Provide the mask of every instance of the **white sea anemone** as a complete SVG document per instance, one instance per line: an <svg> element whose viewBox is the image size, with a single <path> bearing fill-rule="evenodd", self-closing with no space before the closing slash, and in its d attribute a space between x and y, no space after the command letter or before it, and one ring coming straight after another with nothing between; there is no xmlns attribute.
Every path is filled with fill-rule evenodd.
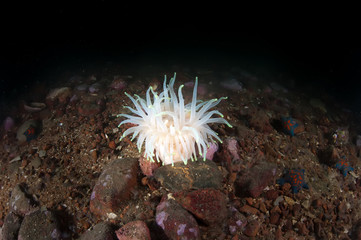
<svg viewBox="0 0 361 240"><path fill-rule="evenodd" d="M123 114L119 114L118 117L126 117L127 119L121 122L119 126L126 123L137 125L125 130L120 140L126 136L133 133L131 140L138 136L137 143L139 153L145 141L145 149L144 156L149 160L154 161L154 156L157 161L161 160L165 166L172 163L182 161L186 164L189 159L193 160L197 159L197 152L205 160L208 144L215 139L222 142L215 132L207 125L211 123L222 123L232 127L223 117L219 111L210 109L217 105L224 98L208 100L204 102L197 100L197 92L198 80L196 77L191 103L185 105L182 93L183 84L179 87L177 96L174 90L174 85L176 73L167 86L166 77L163 84L163 92L158 95L151 87L147 90L145 100L137 95L133 97L126 93L135 106L135 109L125 106L128 109L135 115ZM215 114L221 117L212 118Z"/></svg>

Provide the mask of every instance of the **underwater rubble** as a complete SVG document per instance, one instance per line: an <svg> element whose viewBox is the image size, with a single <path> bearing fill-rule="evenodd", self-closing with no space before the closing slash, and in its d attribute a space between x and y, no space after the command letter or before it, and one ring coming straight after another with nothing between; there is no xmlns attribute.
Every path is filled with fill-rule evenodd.
<svg viewBox="0 0 361 240"><path fill-rule="evenodd" d="M361 184L360 175L361 133L360 116L339 106L329 98L318 99L292 87L284 86L261 74L245 74L232 69L232 74L213 71L192 71L178 66L176 86L191 82L197 75L202 87L199 99L204 100L228 96L216 107L233 127L229 128L223 124L212 124L211 129L217 132L222 142L210 146L206 162L200 157L198 161L178 162L172 166L153 163L145 160L129 136L120 141L123 132L133 125L129 122L118 127L120 120L117 116L130 101L124 92L144 96L149 86L159 92L162 85L163 74L172 75L171 71L151 71L127 72L116 69L96 72L90 71L68 77L56 85L44 87L44 104L38 104L39 108L22 107L8 114L0 131L0 176L0 223L2 239L239 239L361 239ZM189 103L192 96L192 87L186 86L183 90L184 97Z"/></svg>

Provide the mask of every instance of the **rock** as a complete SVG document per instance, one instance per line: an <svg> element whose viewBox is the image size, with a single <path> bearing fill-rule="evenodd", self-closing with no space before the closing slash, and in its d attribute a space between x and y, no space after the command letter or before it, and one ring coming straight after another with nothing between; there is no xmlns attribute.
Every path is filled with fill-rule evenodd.
<svg viewBox="0 0 361 240"><path fill-rule="evenodd" d="M239 154L239 145L237 140L233 138L228 138L224 140L222 151L220 155L221 155L221 159L227 167L228 171L233 172L239 172L240 168L241 162Z"/></svg>
<svg viewBox="0 0 361 240"><path fill-rule="evenodd" d="M229 210L230 210L230 216L228 220L229 232L233 235L234 235L243 231L247 223L247 218L236 209L235 207L231 206Z"/></svg>
<svg viewBox="0 0 361 240"><path fill-rule="evenodd" d="M130 199L132 191L137 185L138 160L135 158L126 158L122 159L116 159L107 165L104 169L102 173L99 177L94 187L91 195L90 204L90 208L91 212L98 216L102 217L106 217L118 209L121 203L125 201Z"/></svg>
<svg viewBox="0 0 361 240"><path fill-rule="evenodd" d="M111 225L105 222L101 222L97 224L90 230L88 230L82 234L79 240L111 240L115 239L115 236L114 231L111 226Z"/></svg>
<svg viewBox="0 0 361 240"><path fill-rule="evenodd" d="M221 81L221 86L229 90L234 91L242 91L243 89L243 84L239 81L237 79L231 78L233 79L229 79L227 80Z"/></svg>
<svg viewBox="0 0 361 240"><path fill-rule="evenodd" d="M151 240L150 233L148 228L145 222L141 221L134 221L126 224L122 227L116 231L116 233L118 240L136 240L140 239L145 240Z"/></svg>
<svg viewBox="0 0 361 240"><path fill-rule="evenodd" d="M348 128L340 128L336 129L332 136L333 143L337 146L342 146L346 145L349 141L349 132Z"/></svg>
<svg viewBox="0 0 361 240"><path fill-rule="evenodd" d="M255 113L250 115L249 123L250 127L255 129L257 131L263 133L269 133L273 131L273 128L270 123L270 119L266 112L264 110L260 110Z"/></svg>
<svg viewBox="0 0 361 240"><path fill-rule="evenodd" d="M202 189L189 192L178 192L173 195L176 201L184 208L190 212L199 219L203 222L208 225L215 225L219 226L223 223L227 216L227 204L226 197L223 193L218 190L212 189Z"/></svg>
<svg viewBox="0 0 361 240"><path fill-rule="evenodd" d="M352 228L352 232L351 237L352 240L361 240L361 219L359 219L354 225Z"/></svg>
<svg viewBox="0 0 361 240"><path fill-rule="evenodd" d="M37 211L25 216L22 223L19 231L18 240L35 240L33 239L40 240L58 240L63 239L60 230L58 221L55 216L51 211L46 210L44 211L39 210Z"/></svg>
<svg viewBox="0 0 361 240"><path fill-rule="evenodd" d="M210 145L207 150L206 157L207 160L213 160L214 154L218 151L219 147L217 143L215 142L211 142Z"/></svg>
<svg viewBox="0 0 361 240"><path fill-rule="evenodd" d="M276 172L276 168L273 164L267 163L263 163L253 166L252 168L247 170L236 180L235 184L236 194L239 196L245 197L250 196L254 198L258 197L268 185L274 182Z"/></svg>
<svg viewBox="0 0 361 240"><path fill-rule="evenodd" d="M110 86L112 89L117 90L119 91L123 89L127 86L126 82L122 77L118 76L114 76L114 78Z"/></svg>
<svg viewBox="0 0 361 240"><path fill-rule="evenodd" d="M32 140L33 139L37 138L37 137L41 131L41 124L39 121L33 120L29 120L25 122L18 128L17 133L17 139L19 142L20 143L28 142Z"/></svg>
<svg viewBox="0 0 361 240"><path fill-rule="evenodd" d="M71 95L71 89L68 87L64 87L60 88L52 89L49 93L46 98L46 103L51 106L53 106L56 101L62 104L64 104L70 99Z"/></svg>
<svg viewBox="0 0 361 240"><path fill-rule="evenodd" d="M7 116L3 123L3 125L5 132L11 131L15 124L13 118L12 118L8 116L8 118Z"/></svg>
<svg viewBox="0 0 361 240"><path fill-rule="evenodd" d="M274 224L277 225L279 221L280 217L280 214L277 212L273 212L272 214L271 212L270 219L270 224Z"/></svg>
<svg viewBox="0 0 361 240"><path fill-rule="evenodd" d="M209 188L220 189L222 186L222 181L223 179L222 174L215 163L210 161L197 160L199 161L190 162L186 165L182 162L176 162L174 166L170 165L166 165L162 166L155 170L154 175L155 179L160 182L162 186L168 189L172 192L176 192L184 190Z"/></svg>
<svg viewBox="0 0 361 240"><path fill-rule="evenodd" d="M187 211L180 206L177 202L166 196L164 196L159 204L156 209L156 221L157 225L163 229L165 235L170 239L200 239L200 233L199 228L197 222L193 216Z"/></svg>
<svg viewBox="0 0 361 240"><path fill-rule="evenodd" d="M239 210L241 211L239 212L246 213L248 215L257 215L255 214L259 213L258 209L255 208L248 205L246 205L242 206Z"/></svg>
<svg viewBox="0 0 361 240"><path fill-rule="evenodd" d="M38 210L37 204L28 193L26 193L25 189L20 185L16 185L13 190L9 201L10 205L10 210L16 214L22 216L27 215L37 210Z"/></svg>
<svg viewBox="0 0 361 240"><path fill-rule="evenodd" d="M102 106L100 105L99 104L86 102L86 103L79 104L78 109L79 114L83 116L93 116L99 114L102 110Z"/></svg>
<svg viewBox="0 0 361 240"><path fill-rule="evenodd" d="M102 87L100 83L95 83L91 85L90 85L88 90L89 90L90 93L98 93L101 89Z"/></svg>
<svg viewBox="0 0 361 240"><path fill-rule="evenodd" d="M4 223L2 227L2 238L0 238L0 239L5 240L14 240L18 239L18 233L21 225L22 219L21 217L12 212L9 212L5 218L4 221Z"/></svg>
<svg viewBox="0 0 361 240"><path fill-rule="evenodd" d="M248 223L244 231L244 234L248 236L249 237L255 237L259 231L260 227L260 223L256 220L252 220L252 221Z"/></svg>
<svg viewBox="0 0 361 240"><path fill-rule="evenodd" d="M140 168L144 175L150 177L148 176L153 176L154 170L161 166L161 163L159 162L147 160L143 155L139 158L139 164Z"/></svg>

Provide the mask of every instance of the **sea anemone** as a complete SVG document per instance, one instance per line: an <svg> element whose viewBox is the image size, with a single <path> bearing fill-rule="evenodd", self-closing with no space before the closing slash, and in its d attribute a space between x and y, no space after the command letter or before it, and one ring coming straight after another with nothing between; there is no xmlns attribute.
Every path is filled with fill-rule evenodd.
<svg viewBox="0 0 361 240"><path fill-rule="evenodd" d="M125 123L129 123L135 125L125 130L120 140L133 132L132 140L137 137L137 146L140 153L143 144L144 142L145 148L144 156L149 160L154 161L154 157L157 161L161 160L164 165L171 164L182 161L186 164L189 159L193 160L197 159L197 152L205 160L208 147L211 141L217 140L222 143L216 132L211 129L207 124L216 123L222 123L232 127L223 117L219 111L210 109L218 105L221 100L227 98L214 99L207 101L203 101L197 100L197 93L198 79L196 78L194 86L192 100L189 104L185 105L182 93L183 84L178 88L178 97L174 91L175 73L168 86L166 75L163 84L163 92L158 95L151 86L147 91L144 99L137 95L133 97L126 93L135 106L135 109L128 106L124 106L136 115L120 114L117 116L128 118L121 122L118 127ZM215 114L221 117L212 118Z"/></svg>

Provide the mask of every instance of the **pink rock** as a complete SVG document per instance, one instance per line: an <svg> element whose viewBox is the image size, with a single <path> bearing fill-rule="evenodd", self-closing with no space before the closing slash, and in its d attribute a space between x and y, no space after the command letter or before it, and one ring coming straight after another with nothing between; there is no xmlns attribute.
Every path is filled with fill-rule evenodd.
<svg viewBox="0 0 361 240"><path fill-rule="evenodd" d="M208 148L207 151L206 155L206 159L211 160L213 159L215 153L218 151L219 147L217 143L216 142L212 142Z"/></svg>
<svg viewBox="0 0 361 240"><path fill-rule="evenodd" d="M150 233L148 228L146 224L142 221L134 221L126 224L122 227L116 231L116 233L118 240L140 240L138 239L147 240L151 240Z"/></svg>
<svg viewBox="0 0 361 240"><path fill-rule="evenodd" d="M139 162L140 168L144 175L150 177L148 176L153 176L153 172L159 167L161 166L161 163L156 161L152 162L153 161L147 160L143 155L139 158Z"/></svg>
<svg viewBox="0 0 361 240"><path fill-rule="evenodd" d="M221 154L219 155L221 160L231 173L232 172L236 172L240 171L241 161L239 153L239 145L237 140L233 138L226 138L224 142Z"/></svg>
<svg viewBox="0 0 361 240"><path fill-rule="evenodd" d="M221 225L227 216L227 204L226 197L221 191L213 189L201 189L190 192L179 192L174 194L174 197L179 204L198 218L208 225Z"/></svg>
<svg viewBox="0 0 361 240"><path fill-rule="evenodd" d="M163 229L165 235L170 239L200 239L199 227L194 217L186 210L181 207L175 200L171 199L166 196L164 196L159 204L156 209L156 221L157 225Z"/></svg>

